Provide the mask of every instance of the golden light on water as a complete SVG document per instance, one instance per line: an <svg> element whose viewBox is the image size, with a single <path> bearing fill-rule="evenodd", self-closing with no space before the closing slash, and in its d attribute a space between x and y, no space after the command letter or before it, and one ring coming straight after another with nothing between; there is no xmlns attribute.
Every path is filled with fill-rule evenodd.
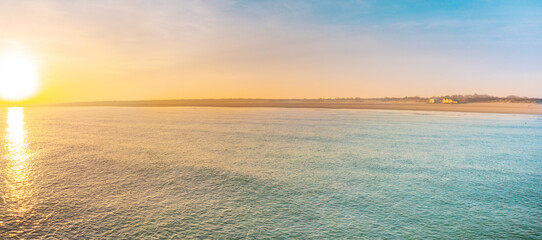
<svg viewBox="0 0 542 240"><path fill-rule="evenodd" d="M24 113L24 109L20 107L10 107L8 111L6 120L7 124L5 139L6 146L3 149L8 150L2 154L6 161L5 168L5 189L3 198L9 221L21 222L21 226L25 226L24 219L26 219L33 208L34 203L32 183L31 158L31 154L28 149L27 132L25 128ZM0 226L6 224L11 224L4 222L0 222ZM24 229L19 229L15 231L21 231Z"/></svg>
<svg viewBox="0 0 542 240"><path fill-rule="evenodd" d="M39 88L39 82L38 65L34 58L29 54L21 50L10 50L0 55L0 98L9 101L17 101L24 100L31 97L36 94Z"/></svg>

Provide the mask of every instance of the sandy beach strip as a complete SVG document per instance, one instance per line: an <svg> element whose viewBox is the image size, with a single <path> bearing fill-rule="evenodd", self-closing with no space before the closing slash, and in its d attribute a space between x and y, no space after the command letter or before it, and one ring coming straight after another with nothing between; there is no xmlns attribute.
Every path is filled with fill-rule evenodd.
<svg viewBox="0 0 542 240"><path fill-rule="evenodd" d="M340 109L372 109L397 110L436 111L470 112L487 113L531 114L542 114L542 104L530 103L476 103L454 104L433 104L427 103L405 102L352 101L316 100L290 100L240 99L209 99L205 100L162 100L140 101L118 101L96 102L66 103L62 104L48 105L46 106L105 106L128 107L232 107L264 107L287 108L317 108Z"/></svg>

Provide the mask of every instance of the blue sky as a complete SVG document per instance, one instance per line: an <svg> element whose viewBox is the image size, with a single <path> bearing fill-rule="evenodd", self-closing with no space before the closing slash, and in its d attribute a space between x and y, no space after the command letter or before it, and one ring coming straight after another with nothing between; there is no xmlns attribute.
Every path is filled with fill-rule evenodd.
<svg viewBox="0 0 542 240"><path fill-rule="evenodd" d="M23 1L7 0L0 2L0 45L15 41L26 46L43 59L44 86L51 89L49 99L62 95L64 100L254 97L269 98L283 98L425 96L474 93L504 96L510 94L542 98L542 1L389 1L385 0L331 1L198 1L194 0L178 1Z"/></svg>

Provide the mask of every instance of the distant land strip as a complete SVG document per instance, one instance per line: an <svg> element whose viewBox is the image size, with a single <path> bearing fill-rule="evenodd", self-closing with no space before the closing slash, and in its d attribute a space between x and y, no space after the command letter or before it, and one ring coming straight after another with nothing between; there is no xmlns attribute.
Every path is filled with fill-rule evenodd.
<svg viewBox="0 0 542 240"><path fill-rule="evenodd" d="M541 114L542 114L542 101L536 99L529 101L519 101L515 102L511 101L472 102L468 103L431 103L426 100L401 98L399 99L358 99L343 98L339 99L194 99L172 100L125 101L80 102L40 105L28 105L32 106L69 107L161 107L262 107L285 108L317 108L340 109L372 109L395 110L436 111L470 112L489 113Z"/></svg>

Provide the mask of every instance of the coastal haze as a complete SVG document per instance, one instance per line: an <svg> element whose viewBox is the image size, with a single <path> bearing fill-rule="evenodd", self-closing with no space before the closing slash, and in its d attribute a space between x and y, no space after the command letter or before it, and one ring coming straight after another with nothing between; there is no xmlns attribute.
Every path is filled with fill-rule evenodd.
<svg viewBox="0 0 542 240"><path fill-rule="evenodd" d="M540 15L542 4L538 1L484 1L376 1L372 0L332 1L297 1L275 0L251 1L236 0L210 1L189 0L185 1L78 1L52 0L34 1L2 0L0 4L0 54L9 51L24 52L36 61L41 79L41 90L25 102L36 103L136 100L254 98L280 99L356 97L373 98L415 96L427 97L454 94L486 94L503 97L513 95L541 98L542 80L542 23Z"/></svg>

